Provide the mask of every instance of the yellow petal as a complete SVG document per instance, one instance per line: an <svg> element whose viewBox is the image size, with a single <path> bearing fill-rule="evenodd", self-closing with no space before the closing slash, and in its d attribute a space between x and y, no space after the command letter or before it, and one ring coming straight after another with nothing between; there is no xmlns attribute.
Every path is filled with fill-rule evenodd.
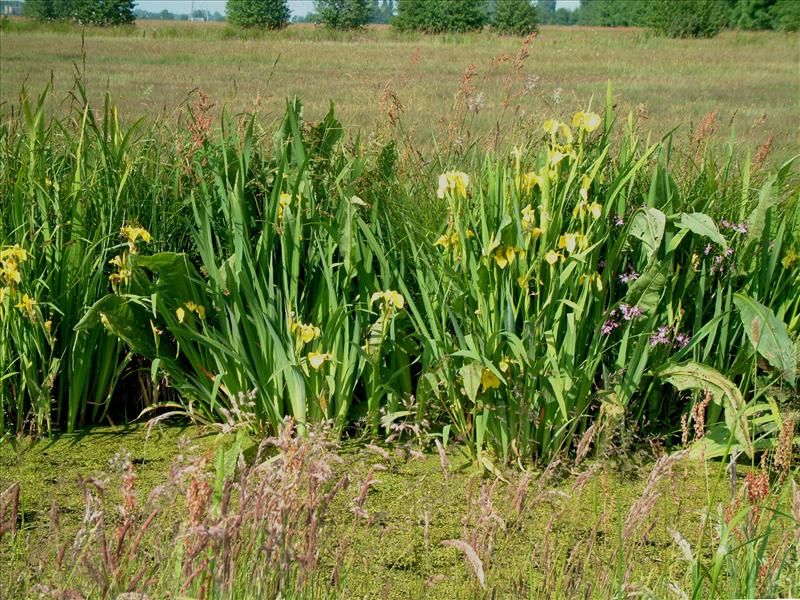
<svg viewBox="0 0 800 600"><path fill-rule="evenodd" d="M494 374L494 372L487 368L484 368L482 372L481 381L482 390L485 392L489 389L499 389L501 383L499 378Z"/></svg>

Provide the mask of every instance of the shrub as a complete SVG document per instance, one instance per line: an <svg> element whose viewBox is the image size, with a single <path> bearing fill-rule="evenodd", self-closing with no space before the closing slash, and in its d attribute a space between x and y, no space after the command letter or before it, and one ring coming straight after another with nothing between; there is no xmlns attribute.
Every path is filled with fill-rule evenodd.
<svg viewBox="0 0 800 600"><path fill-rule="evenodd" d="M524 36L528 35L538 30L538 18L537 9L531 4L531 0L496 0L494 11L492 18L492 24L495 29L502 34Z"/></svg>
<svg viewBox="0 0 800 600"><path fill-rule="evenodd" d="M675 38L708 38L715 37L725 25L726 19L722 4L716 0L675 0L671 2L652 2L649 6L646 17L647 26L656 34Z"/></svg>
<svg viewBox="0 0 800 600"><path fill-rule="evenodd" d="M242 27L254 27L272 29L281 29L287 26L291 17L291 13L286 0L229 0L227 4L227 18L230 23Z"/></svg>
<svg viewBox="0 0 800 600"><path fill-rule="evenodd" d="M429 33L462 32L480 30L488 21L487 3L483 0L398 0L398 16L393 22L394 26L401 30L411 30Z"/></svg>
<svg viewBox="0 0 800 600"><path fill-rule="evenodd" d="M315 5L321 23L332 29L343 30L348 30L361 28L370 21L372 10L368 0L316 0Z"/></svg>

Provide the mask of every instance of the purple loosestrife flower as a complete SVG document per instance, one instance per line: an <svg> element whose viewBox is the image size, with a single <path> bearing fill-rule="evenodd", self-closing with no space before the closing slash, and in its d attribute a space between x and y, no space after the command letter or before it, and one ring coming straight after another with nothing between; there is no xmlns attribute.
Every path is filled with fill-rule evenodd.
<svg viewBox="0 0 800 600"><path fill-rule="evenodd" d="M668 326L662 326L657 329L655 334L651 335L649 341L651 347L654 347L658 345L669 345L671 342L671 328Z"/></svg>
<svg viewBox="0 0 800 600"><path fill-rule="evenodd" d="M687 334L683 333L676 333L674 339L674 343L675 347L680 348L685 348L689 344L691 340L691 336Z"/></svg>
<svg viewBox="0 0 800 600"><path fill-rule="evenodd" d="M707 244L704 250L704 253L706 256L710 254L713 248L711 243Z"/></svg>
<svg viewBox="0 0 800 600"><path fill-rule="evenodd" d="M635 271L631 265L628 266L628 271L624 273L619 275L620 282L627 284L637 280L640 276L638 272Z"/></svg>
<svg viewBox="0 0 800 600"><path fill-rule="evenodd" d="M615 329L619 327L619 323L616 321L610 319L605 321L601 328L601 335L607 336Z"/></svg>
<svg viewBox="0 0 800 600"><path fill-rule="evenodd" d="M642 317L644 313L638 306L632 306L628 304L622 303L619 307L622 314L624 320L629 321Z"/></svg>
<svg viewBox="0 0 800 600"><path fill-rule="evenodd" d="M623 218L620 216L615 216L613 220L613 225L619 227L624 226L625 222Z"/></svg>
<svg viewBox="0 0 800 600"><path fill-rule="evenodd" d="M720 226L726 229L730 229L737 233L743 234L747 234L749 229L747 222L743 222L738 224L730 222L726 219L722 219L720 222Z"/></svg>

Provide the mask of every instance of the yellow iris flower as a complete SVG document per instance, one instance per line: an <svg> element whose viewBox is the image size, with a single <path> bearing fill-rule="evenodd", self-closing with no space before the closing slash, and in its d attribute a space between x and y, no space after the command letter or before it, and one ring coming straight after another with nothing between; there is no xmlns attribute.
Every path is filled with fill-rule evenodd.
<svg viewBox="0 0 800 600"><path fill-rule="evenodd" d="M567 145L573 141L572 131L566 123L553 119L548 119L543 124L543 130L550 135L553 140L560 134Z"/></svg>
<svg viewBox="0 0 800 600"><path fill-rule="evenodd" d="M282 192L279 197L278 213L277 215L279 223L282 222L284 209L290 206L292 201L292 197L290 193Z"/></svg>
<svg viewBox="0 0 800 600"><path fill-rule="evenodd" d="M31 318L34 316L33 309L37 302L34 298L29 296L28 294L24 294L21 299L19 303L15 305L16 308L25 310Z"/></svg>
<svg viewBox="0 0 800 600"><path fill-rule="evenodd" d="M586 237L582 234L576 233L568 233L560 236L558 244L558 249L565 249L570 254L574 252L578 249L584 249L587 245Z"/></svg>
<svg viewBox="0 0 800 600"><path fill-rule="evenodd" d="M516 254L515 248L511 246L501 246L496 249L492 256L495 262L501 270L514 262Z"/></svg>
<svg viewBox="0 0 800 600"><path fill-rule="evenodd" d="M196 313L201 320L205 319L206 313L204 306L197 304L192 301L186 301L183 307L176 308L176 316L180 324L183 323L187 314L187 311Z"/></svg>
<svg viewBox="0 0 800 600"><path fill-rule="evenodd" d="M544 254L544 260L551 266L555 266L558 261L564 261L564 256L560 253L556 252L552 250L550 250Z"/></svg>
<svg viewBox="0 0 800 600"><path fill-rule="evenodd" d="M482 391L486 392L487 390L492 389L499 389L501 382L499 378L494 374L494 372L487 368L484 368L481 375L481 383Z"/></svg>
<svg viewBox="0 0 800 600"><path fill-rule="evenodd" d="M458 196L465 198L467 197L467 190L469 183L469 177L466 173L458 171L450 171L439 175L437 195L439 199L443 199L448 191L453 193Z"/></svg>
<svg viewBox="0 0 800 600"><path fill-rule="evenodd" d="M312 368L316 370L320 368L325 362L332 359L332 355L329 353L320 353L312 351L308 353L307 358L309 364Z"/></svg>
<svg viewBox="0 0 800 600"><path fill-rule="evenodd" d="M541 188L543 184L544 178L536 173L534 172L529 172L522 175L522 186L525 191L528 192L532 191L537 184Z"/></svg>
<svg viewBox="0 0 800 600"><path fill-rule="evenodd" d="M577 112L573 117L572 123L574 127L579 128L588 133L595 131L601 125L601 117L595 113L589 112Z"/></svg>
<svg viewBox="0 0 800 600"><path fill-rule="evenodd" d="M404 306L404 297L399 292L392 290L385 290L387 291L373 293L370 303L371 304L382 298L381 309L389 313L393 312L395 309L399 310L403 310Z"/></svg>
<svg viewBox="0 0 800 600"><path fill-rule="evenodd" d="M123 226L120 231L121 237L126 238L131 253L137 253L136 241L140 239L146 243L151 243L151 235L146 229L139 227L127 226Z"/></svg>
<svg viewBox="0 0 800 600"><path fill-rule="evenodd" d="M579 284L582 285L587 282L588 282L590 286L594 283L598 292L603 290L602 276L598 273L594 273L589 275L583 274L579 277Z"/></svg>
<svg viewBox="0 0 800 600"><path fill-rule="evenodd" d="M790 249L781 261L784 268L788 269L794 265L800 259L800 255L794 249Z"/></svg>
<svg viewBox="0 0 800 600"><path fill-rule="evenodd" d="M315 325L309 324L304 324L300 322L293 322L290 328L291 333L298 332L299 337L303 344L308 343L321 336L321 329Z"/></svg>

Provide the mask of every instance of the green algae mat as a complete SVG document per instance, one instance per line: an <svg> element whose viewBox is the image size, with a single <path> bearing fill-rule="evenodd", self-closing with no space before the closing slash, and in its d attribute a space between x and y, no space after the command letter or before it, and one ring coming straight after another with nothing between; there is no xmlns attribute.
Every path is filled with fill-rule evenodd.
<svg viewBox="0 0 800 600"><path fill-rule="evenodd" d="M568 465L557 461L544 471L522 470L516 465L489 479L452 445L447 452L408 446L344 445L327 459L335 472L328 479L338 487L314 537L315 570L302 592L285 597L392 598L531 598L548 594L553 597L603 597L609 590L658 598L686 586L689 565L684 553L687 545L695 547L706 519L714 519L704 507L727 502L730 479L719 480L719 465L671 458L610 460ZM122 460L135 472L135 493L143 498L168 479L175 463L187 455L201 456L206 463L230 461L231 449L253 461L257 445L249 440L200 432L196 427L101 427L47 440L5 440L0 448L0 492L20 482L16 542L5 536L0 543L0 589L30 597L55 588L44 586L48 571L42 556L57 556L59 549L46 547L53 542L53 518L57 518L61 541L79 529L87 511L83 489L88 477L105 484L111 507L126 503L112 475ZM709 535L699 554L709 559L717 545ZM737 487L751 470L740 466L733 484ZM245 586L228 597L250 597ZM175 519L179 519L182 503L174 500ZM183 595L163 592L163 597L194 597ZM797 583L785 580L785 590ZM162 592L140 598L162 597Z"/></svg>

